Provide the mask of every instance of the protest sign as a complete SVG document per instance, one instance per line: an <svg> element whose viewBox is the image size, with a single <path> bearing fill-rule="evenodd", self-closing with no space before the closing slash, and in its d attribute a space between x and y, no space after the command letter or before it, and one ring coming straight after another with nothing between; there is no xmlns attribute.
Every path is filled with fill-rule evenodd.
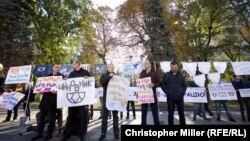
<svg viewBox="0 0 250 141"><path fill-rule="evenodd" d="M153 91L150 85L151 83L151 78L149 77L146 78L138 79L137 78L136 82L138 90L138 103L142 104L147 103L154 103L154 96Z"/></svg>
<svg viewBox="0 0 250 141"><path fill-rule="evenodd" d="M249 88L247 89L239 89L239 90L241 97L250 97L250 89Z"/></svg>
<svg viewBox="0 0 250 141"><path fill-rule="evenodd" d="M214 67L217 71L219 73L224 73L227 67L227 62L213 62Z"/></svg>
<svg viewBox="0 0 250 141"><path fill-rule="evenodd" d="M188 87L185 93L184 98L184 102L199 103L207 103L207 96L205 90L205 88L203 87Z"/></svg>
<svg viewBox="0 0 250 141"><path fill-rule="evenodd" d="M4 108L8 110L12 110L23 98L25 95L18 92L14 92L8 93L6 92L2 94L2 103Z"/></svg>
<svg viewBox="0 0 250 141"><path fill-rule="evenodd" d="M128 79L123 77L117 76L114 75L110 80L108 84L107 91L106 105L107 109L111 111L115 110L118 111L125 112L127 111L126 108L128 100L128 89L130 84Z"/></svg>
<svg viewBox="0 0 250 141"><path fill-rule="evenodd" d="M71 78L66 80L62 80L57 83L57 108L68 107L75 107L79 106L88 105L95 103L95 81L94 77L90 77L86 78L82 77L77 77L79 78Z"/></svg>
<svg viewBox="0 0 250 141"><path fill-rule="evenodd" d="M237 100L236 92L232 84L230 83L223 83L219 84L209 84L208 87L211 100Z"/></svg>
<svg viewBox="0 0 250 141"><path fill-rule="evenodd" d="M34 93L49 92L50 92L56 89L56 85L61 79L62 81L62 76L50 76L48 77L42 77L38 78L36 84L34 88Z"/></svg>
<svg viewBox="0 0 250 141"><path fill-rule="evenodd" d="M31 70L32 66L20 66L18 67L11 67L8 72L5 82L5 84L12 84L25 83L29 83L31 74Z"/></svg>

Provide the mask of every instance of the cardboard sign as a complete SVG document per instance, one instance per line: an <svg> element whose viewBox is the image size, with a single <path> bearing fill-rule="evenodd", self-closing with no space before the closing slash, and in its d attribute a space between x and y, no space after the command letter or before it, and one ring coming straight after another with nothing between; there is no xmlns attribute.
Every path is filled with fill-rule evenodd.
<svg viewBox="0 0 250 141"><path fill-rule="evenodd" d="M7 110L11 110L22 100L25 95L18 92L14 92L8 93L6 92L2 94L1 97L2 97L0 101L0 103L1 107L7 109Z"/></svg>
<svg viewBox="0 0 250 141"><path fill-rule="evenodd" d="M95 103L95 81L94 77L90 77L86 78L82 77L77 77L79 78L72 78L65 80L61 80L61 81L57 83L57 108L68 107L75 107L79 106L88 105Z"/></svg>
<svg viewBox="0 0 250 141"><path fill-rule="evenodd" d="M34 88L34 93L47 92L51 92L51 91L56 89L56 85L61 79L62 81L62 76L51 76L47 77L42 77L38 78L38 79Z"/></svg>
<svg viewBox="0 0 250 141"><path fill-rule="evenodd" d="M123 77L117 76L113 76L110 80L108 84L107 92L106 105L107 109L113 111L113 110L118 111L125 112L127 111L126 108L128 100L128 90L130 83L128 79Z"/></svg>
<svg viewBox="0 0 250 141"><path fill-rule="evenodd" d="M151 82L151 78L149 77L146 78L138 79L137 78L136 82L138 90L138 103L143 104L148 103L152 103L156 102L154 100L154 96L152 88L150 86Z"/></svg>
<svg viewBox="0 0 250 141"><path fill-rule="evenodd" d="M250 89L249 88L247 89L239 89L239 90L241 97L250 97Z"/></svg>
<svg viewBox="0 0 250 141"><path fill-rule="evenodd" d="M184 100L184 102L199 103L207 103L207 96L205 91L206 91L204 87L188 87L185 93Z"/></svg>
<svg viewBox="0 0 250 141"><path fill-rule="evenodd" d="M12 67L9 69L5 82L5 84L13 84L24 83L28 83L30 82L31 70L32 66L30 65L31 66L26 66Z"/></svg>
<svg viewBox="0 0 250 141"><path fill-rule="evenodd" d="M208 87L211 100L237 100L236 92L232 84L230 83L223 83L219 84L209 84Z"/></svg>

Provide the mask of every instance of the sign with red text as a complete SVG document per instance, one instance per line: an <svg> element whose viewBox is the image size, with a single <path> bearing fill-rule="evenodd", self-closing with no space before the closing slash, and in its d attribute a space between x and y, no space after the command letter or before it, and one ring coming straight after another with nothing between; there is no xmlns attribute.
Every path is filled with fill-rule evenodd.
<svg viewBox="0 0 250 141"><path fill-rule="evenodd" d="M209 84L208 87L211 100L237 100L236 92L232 84L233 83L223 83L219 84Z"/></svg>
<svg viewBox="0 0 250 141"><path fill-rule="evenodd" d="M49 92L50 92L56 89L56 86L59 81L62 80L62 76L50 76L48 77L42 77L38 78L38 79L34 88L34 93Z"/></svg>
<svg viewBox="0 0 250 141"><path fill-rule="evenodd" d="M137 78L136 82L138 90L138 103L143 104L150 103L154 103L154 96L153 91L151 87L151 78L149 77L146 78L138 79Z"/></svg>

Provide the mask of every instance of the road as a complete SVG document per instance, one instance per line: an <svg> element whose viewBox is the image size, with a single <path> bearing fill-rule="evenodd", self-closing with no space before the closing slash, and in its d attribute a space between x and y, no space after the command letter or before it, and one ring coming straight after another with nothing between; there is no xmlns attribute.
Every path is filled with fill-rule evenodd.
<svg viewBox="0 0 250 141"><path fill-rule="evenodd" d="M18 133L19 121L14 121L16 122L11 121L11 122L4 123L0 123L0 141L28 141L37 134L34 133L36 132L30 132L22 136L19 136ZM185 112L187 124L190 125L210 125L235 124L249 124L250 126L250 122L242 122L241 119L239 110L233 110L232 113L233 117L235 118L237 122L232 122L228 121L227 116L226 118L225 112L222 112L222 120L220 121L216 121L216 119L217 118L208 116L210 120L206 121L199 117L196 121L192 120L193 113L194 112L190 111ZM98 119L99 115L100 117L100 112L95 110L93 120L90 120L90 122L88 128L88 132L86 137L86 141L98 141L99 135L100 137L101 125L101 120ZM120 125L130 124L131 125L140 125L140 120L141 112L137 111L136 114L137 118L135 119L121 119L119 122ZM112 125L112 120L109 120L108 125L108 132L105 141L114 141ZM160 113L161 123L163 124L167 124L167 113L168 112L164 111ZM53 136L55 136L50 140L53 141L60 141L62 137L62 134L60 134L56 131ZM37 109L33 109L35 110L32 110L32 118L30 122L30 124L36 124L35 118L35 114L39 111ZM3 111L0 111L0 121L4 120L6 115L6 111L1 110ZM148 124L153 124L153 121L151 112L149 112L148 115ZM81 141L76 137L70 137L72 138L68 140L70 141ZM179 119L177 112L175 112L175 123L179 124L178 123L178 117ZM19 117L24 115L24 113L21 109L19 112ZM66 114L67 113L65 110L64 115L64 120L65 122ZM124 114L124 117L126 117L126 114ZM41 141L43 140L39 140L37 141Z"/></svg>

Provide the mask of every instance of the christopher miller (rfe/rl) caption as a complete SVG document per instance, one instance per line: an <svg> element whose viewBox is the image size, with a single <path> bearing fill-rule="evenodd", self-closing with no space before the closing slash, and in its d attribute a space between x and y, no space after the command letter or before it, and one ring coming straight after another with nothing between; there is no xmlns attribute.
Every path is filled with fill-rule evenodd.
<svg viewBox="0 0 250 141"><path fill-rule="evenodd" d="M152 129L146 130L142 129L138 131L133 129L126 129L125 131L125 135L128 137L134 137L138 136L136 137L142 136L140 137L147 136L157 136L159 139L162 135L163 137L166 136L172 136L170 137L177 136L206 136L205 131L203 131L192 129L181 129L178 131L169 131L164 129L160 131L156 131L150 130Z"/></svg>

